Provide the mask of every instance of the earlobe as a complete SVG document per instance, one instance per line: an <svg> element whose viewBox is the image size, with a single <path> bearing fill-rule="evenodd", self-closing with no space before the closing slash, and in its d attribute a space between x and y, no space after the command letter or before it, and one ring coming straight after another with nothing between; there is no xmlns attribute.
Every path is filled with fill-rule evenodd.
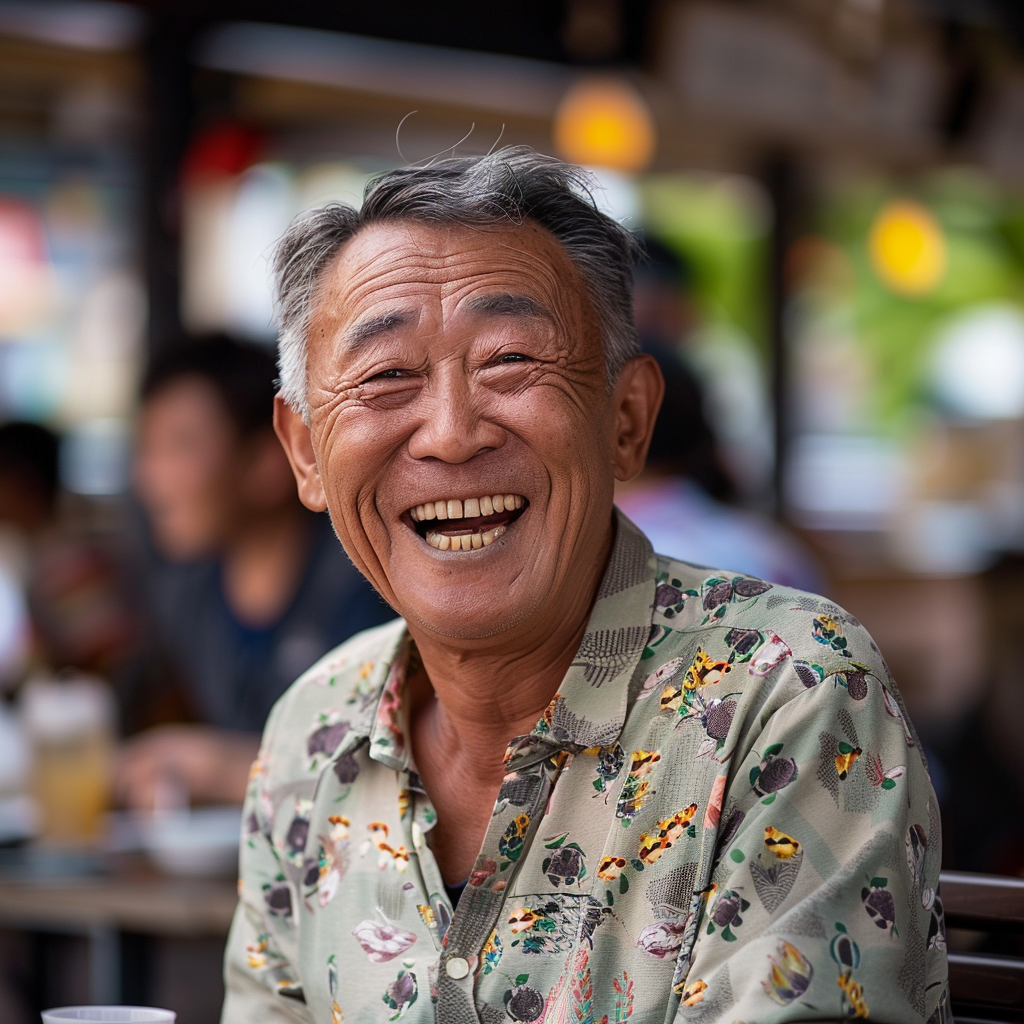
<svg viewBox="0 0 1024 1024"><path fill-rule="evenodd" d="M622 369L614 392L616 424L614 451L615 479L624 482L630 480L643 470L655 422L664 394L664 380L656 361L650 355L642 354L631 359Z"/></svg>
<svg viewBox="0 0 1024 1024"><path fill-rule="evenodd" d="M281 397L276 396L274 406L274 428L287 456L296 480L299 498L306 507L317 512L323 511L328 507L314 452L310 430L299 415L285 403Z"/></svg>

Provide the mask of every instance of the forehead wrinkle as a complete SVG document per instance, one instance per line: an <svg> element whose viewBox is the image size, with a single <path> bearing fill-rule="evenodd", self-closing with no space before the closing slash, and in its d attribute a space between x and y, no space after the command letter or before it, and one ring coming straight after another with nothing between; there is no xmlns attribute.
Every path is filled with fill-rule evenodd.
<svg viewBox="0 0 1024 1024"><path fill-rule="evenodd" d="M466 301L466 307L470 312L479 313L497 317L518 317L551 319L551 315L547 309L531 296L509 292L498 292L472 297Z"/></svg>
<svg viewBox="0 0 1024 1024"><path fill-rule="evenodd" d="M439 315L443 323L456 313L468 294L485 290L531 300L550 323L566 325L588 315L590 303L575 268L558 242L541 229L524 232L540 241L540 253L530 243L534 238L524 238L525 245L513 244L503 232L474 232L467 238L458 231L401 225L396 239L393 224L381 235L379 225L363 230L346 246L322 283L318 316L334 320L337 329L323 332L334 335L344 346L351 321L356 321L355 335L361 335L357 320L361 313L372 320L375 307L383 318L403 304L415 323L421 320L425 298L440 299ZM529 315L527 302L513 312L521 316ZM493 301L481 296L483 306ZM512 315L513 309L499 311ZM367 334L378 335L372 328Z"/></svg>
<svg viewBox="0 0 1024 1024"><path fill-rule="evenodd" d="M357 352L370 342L379 338L380 336L411 325L417 320L414 314L403 310L393 310L377 315L372 315L365 317L349 327L342 333L341 342L344 347Z"/></svg>

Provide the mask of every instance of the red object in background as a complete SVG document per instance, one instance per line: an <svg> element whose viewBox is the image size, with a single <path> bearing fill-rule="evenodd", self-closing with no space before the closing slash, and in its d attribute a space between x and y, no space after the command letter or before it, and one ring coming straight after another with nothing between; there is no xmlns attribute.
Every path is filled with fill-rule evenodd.
<svg viewBox="0 0 1024 1024"><path fill-rule="evenodd" d="M71 667L104 675L111 673L138 649L141 633L140 624L115 558L99 544L75 536L52 533L45 537L37 553L34 575L29 592L29 603L38 637L49 665L56 669Z"/></svg>
<svg viewBox="0 0 1024 1024"><path fill-rule="evenodd" d="M207 128L197 133L190 143L183 162L182 176L186 182L203 179L235 177L256 162L263 149L263 136L255 130L238 124L222 123Z"/></svg>
<svg viewBox="0 0 1024 1024"><path fill-rule="evenodd" d="M46 258L46 250L43 225L39 212L33 205L19 198L9 197L0 197L0 260L4 263L15 261L20 262L43 263Z"/></svg>

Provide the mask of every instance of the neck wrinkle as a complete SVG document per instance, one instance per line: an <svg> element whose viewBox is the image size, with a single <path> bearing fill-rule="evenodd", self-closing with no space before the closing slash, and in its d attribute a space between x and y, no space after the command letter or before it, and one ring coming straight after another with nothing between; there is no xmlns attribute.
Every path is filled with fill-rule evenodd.
<svg viewBox="0 0 1024 1024"><path fill-rule="evenodd" d="M407 624L423 667L409 683L410 711L413 718L425 714L434 740L456 749L472 751L484 761L501 760L510 741L533 730L557 693L576 655L585 632L613 546L613 536L610 530L602 557L596 563L585 586L580 587L572 606L558 616L549 615L550 629L540 640L512 653L495 646L480 650L458 648L424 635L414 623Z"/></svg>

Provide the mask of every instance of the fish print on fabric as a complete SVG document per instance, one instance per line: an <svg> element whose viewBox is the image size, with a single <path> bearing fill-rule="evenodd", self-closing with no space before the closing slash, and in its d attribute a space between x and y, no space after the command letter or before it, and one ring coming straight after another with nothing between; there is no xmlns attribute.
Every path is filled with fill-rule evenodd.
<svg viewBox="0 0 1024 1024"><path fill-rule="evenodd" d="M756 895L768 913L772 914L782 905L793 889L803 861L803 852L800 841L772 826L766 826L764 837L764 850L758 852L757 859L750 861L750 871Z"/></svg>
<svg viewBox="0 0 1024 1024"><path fill-rule="evenodd" d="M836 921L836 933L830 944L830 953L840 972L837 980L837 984L842 994L842 1015L848 1018L863 1018L869 1016L869 1009L864 998L864 990L861 982L855 979L854 974L860 965L861 955L859 947L849 934L845 924Z"/></svg>
<svg viewBox="0 0 1024 1024"><path fill-rule="evenodd" d="M629 773L622 788L616 807L616 816L621 819L623 827L628 827L634 819L639 811L656 793L651 786L651 774L655 766L661 759L661 755L658 751L634 750L632 755Z"/></svg>
<svg viewBox="0 0 1024 1024"><path fill-rule="evenodd" d="M453 907L431 843L438 816L417 773L404 686L420 655L401 621L362 634L330 654L294 685L273 711L250 779L244 815L239 909L227 951L225 1024L269 1019L430 1024L449 1019L557 1024L664 1021L688 1022L874 1019L893 1024L948 1024L945 930L938 884L942 837L937 806L915 736L887 667L861 624L829 601L726 571L700 569L654 555L628 521L618 517L614 546L580 648L535 728L510 742L492 815L457 905Z"/></svg>

